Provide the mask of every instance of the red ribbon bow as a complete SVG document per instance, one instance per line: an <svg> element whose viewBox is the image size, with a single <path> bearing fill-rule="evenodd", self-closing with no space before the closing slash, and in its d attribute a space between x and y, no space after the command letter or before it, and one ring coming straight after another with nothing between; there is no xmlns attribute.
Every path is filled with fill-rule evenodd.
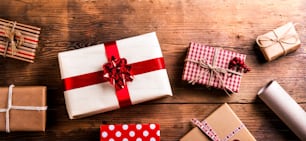
<svg viewBox="0 0 306 141"><path fill-rule="evenodd" d="M125 58L121 58L119 59L113 56L112 55L110 62L104 64L103 67L103 78L110 82L110 83L116 87L116 89L121 89L125 87L127 81L131 81L133 80L133 76L131 72L131 70L132 66L127 64L127 60Z"/></svg>
<svg viewBox="0 0 306 141"><path fill-rule="evenodd" d="M127 63L126 59L120 57L116 42L104 43L105 51L108 62L103 65L103 70L95 72L82 74L80 75L67 78L64 79L65 87L65 91L88 86L109 81L110 83L115 85L116 94L120 107L124 107L132 104L129 93L128 87L125 85L127 81L132 81L134 75L142 74L154 71L165 69L164 59L161 57L128 64Z"/></svg>

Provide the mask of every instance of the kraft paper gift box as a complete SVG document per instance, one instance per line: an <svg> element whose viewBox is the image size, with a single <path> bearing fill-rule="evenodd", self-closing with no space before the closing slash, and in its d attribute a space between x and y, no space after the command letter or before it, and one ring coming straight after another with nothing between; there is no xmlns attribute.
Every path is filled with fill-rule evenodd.
<svg viewBox="0 0 306 141"><path fill-rule="evenodd" d="M13 131L45 131L46 123L46 112L47 108L46 103L46 86L15 86L11 85L10 87L0 87L0 131L4 131L8 132Z"/></svg>
<svg viewBox="0 0 306 141"><path fill-rule="evenodd" d="M97 45L80 49L59 53L59 62L61 74L65 87L65 93L64 91L66 106L70 119L80 118L117 109L123 107L151 100L166 96L172 96L172 91L170 85L161 50L156 34L154 32L111 42ZM133 74L133 79L131 82L132 77L130 74Z"/></svg>
<svg viewBox="0 0 306 141"><path fill-rule="evenodd" d="M294 24L291 22L288 23L273 30L265 34L261 35L257 37L256 41L262 53L267 61L271 61L276 59L287 54L297 50L301 45L301 41L300 40Z"/></svg>
<svg viewBox="0 0 306 141"><path fill-rule="evenodd" d="M160 128L159 124L118 124L114 125L101 125L100 128L100 141L111 141L109 140L118 141L160 141Z"/></svg>
<svg viewBox="0 0 306 141"><path fill-rule="evenodd" d="M2 19L0 19L0 55L11 58L33 63L34 62L36 49L38 45L40 30L40 28L15 22Z"/></svg>
<svg viewBox="0 0 306 141"><path fill-rule="evenodd" d="M208 46L197 43L191 42L190 47L188 51L187 56L185 60L185 64L182 79L190 83L195 84L195 83L200 84L206 85L208 87L212 87L222 89L228 94L230 93L239 92L239 89L242 77L242 74L241 70L236 70L235 68L229 69L229 65L231 61L235 58L239 58L243 62L245 63L246 55L227 50L222 49Z"/></svg>
<svg viewBox="0 0 306 141"><path fill-rule="evenodd" d="M216 110L204 120L202 122L195 119L193 119L193 122L197 127L194 128L179 140L182 141L211 141L209 140L218 141L228 141L226 140L235 141L256 141L256 140L246 127L240 120L236 114L233 111L228 104L225 103Z"/></svg>

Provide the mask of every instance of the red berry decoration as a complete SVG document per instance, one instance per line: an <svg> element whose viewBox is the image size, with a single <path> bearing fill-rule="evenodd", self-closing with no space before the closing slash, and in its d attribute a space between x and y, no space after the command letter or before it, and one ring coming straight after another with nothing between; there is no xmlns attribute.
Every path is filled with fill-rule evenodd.
<svg viewBox="0 0 306 141"><path fill-rule="evenodd" d="M235 57L230 61L229 66L228 68L231 69L236 68L236 71L244 71L242 72L246 73L250 71L252 70L248 67L246 65L244 61L237 57Z"/></svg>

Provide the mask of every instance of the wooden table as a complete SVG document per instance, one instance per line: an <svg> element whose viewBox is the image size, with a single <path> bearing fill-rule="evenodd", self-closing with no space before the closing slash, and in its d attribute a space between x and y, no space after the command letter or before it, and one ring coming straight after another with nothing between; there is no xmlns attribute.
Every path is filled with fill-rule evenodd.
<svg viewBox="0 0 306 141"><path fill-rule="evenodd" d="M2 0L0 4L0 18L17 21L21 23L42 27L40 40L36 58L33 64L7 58L0 58L0 86L7 86L12 83L16 85L46 85L48 89L48 95L47 128L45 133L37 133L17 132L8 134L0 132L0 140L95 140L99 140L99 125L104 124L127 123L160 123L162 140L169 141L178 140L193 127L190 123L190 118L202 119L206 117L224 102L228 102L232 108L257 140L275 140L279 141L298 140L291 130L256 96L257 91L271 80L276 79L302 107L306 110L306 55L305 46L306 32L302 31L304 27L299 27L299 33L302 43L302 48L293 53L272 62L266 63L256 48L255 41L256 37L290 21L306 26L306 0L284 0L280 1L268 0L264 1L238 0L152 0L52 0ZM173 97L169 97L77 120L69 120L66 110L57 56L59 52L81 48L145 33L156 31L161 45L174 95ZM209 90L203 86L193 86L181 80L184 61L190 40L213 46L220 47L248 55L246 62L253 70L244 75L239 93L229 97L222 91L213 89Z"/></svg>

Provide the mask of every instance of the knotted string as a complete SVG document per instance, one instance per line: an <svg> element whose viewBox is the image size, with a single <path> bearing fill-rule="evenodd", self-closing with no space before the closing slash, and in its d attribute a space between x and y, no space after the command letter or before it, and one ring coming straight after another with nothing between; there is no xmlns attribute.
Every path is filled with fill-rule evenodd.
<svg viewBox="0 0 306 141"><path fill-rule="evenodd" d="M13 106L12 103L13 87L16 87L13 85L14 84L10 85L8 91L8 95L7 108L0 108L0 113L3 112L7 113L6 114L6 120L5 124L6 132L10 133L10 113L9 115L10 110L34 110L36 111L47 110L47 106L40 106L42 107L34 106Z"/></svg>
<svg viewBox="0 0 306 141"><path fill-rule="evenodd" d="M286 32L281 35L278 35L275 30L275 29L272 31L275 37L276 38L265 36L258 36L256 40L257 44L262 48L266 48L274 46L276 44L280 44L280 45L283 50L283 55L286 55L288 53L284 45L285 44L291 45L297 43L299 39L297 34L289 34L290 30L297 24L295 24L291 26L286 30ZM265 45L264 46L261 42L263 41L269 41L272 43ZM294 40L290 42L288 40L290 39L294 39Z"/></svg>
<svg viewBox="0 0 306 141"><path fill-rule="evenodd" d="M24 41L24 38L20 31L15 30L16 24L16 20L13 24L11 29L4 30L4 37L5 37L9 40L6 45L3 56L6 57L7 51L9 46L10 48L11 46L11 52L13 56L14 56L17 51L18 47L22 45ZM16 43L15 41L15 37L18 36L19 38L20 39L16 39ZM11 24L10 22L9 24Z"/></svg>
<svg viewBox="0 0 306 141"><path fill-rule="evenodd" d="M240 124L240 125L227 135L224 139L220 139L216 133L210 125L204 120L201 122L198 120L193 118L192 120L191 118L191 122L196 126L212 140L215 141L227 141L237 133L243 128L245 127L243 123Z"/></svg>
<svg viewBox="0 0 306 141"><path fill-rule="evenodd" d="M209 63L206 59L194 60L190 59L186 59L185 61L190 62L197 64L202 68L204 68L208 69L210 74L209 75L208 82L206 86L209 87L212 85L213 81L212 77L215 76L219 82L218 84L226 93L226 94L230 96L230 93L233 93L233 89L232 91L231 89L226 87L226 84L224 80L228 79L227 78L227 74L230 73L238 75L242 75L241 73L228 69L222 68L215 66L219 53L220 49L218 48L216 48L213 57L212 64ZM202 73L198 73L198 76L194 79L189 81L189 83L193 84L193 85L201 79L205 72L206 71L202 71ZM224 79L222 79L222 74L224 74Z"/></svg>

